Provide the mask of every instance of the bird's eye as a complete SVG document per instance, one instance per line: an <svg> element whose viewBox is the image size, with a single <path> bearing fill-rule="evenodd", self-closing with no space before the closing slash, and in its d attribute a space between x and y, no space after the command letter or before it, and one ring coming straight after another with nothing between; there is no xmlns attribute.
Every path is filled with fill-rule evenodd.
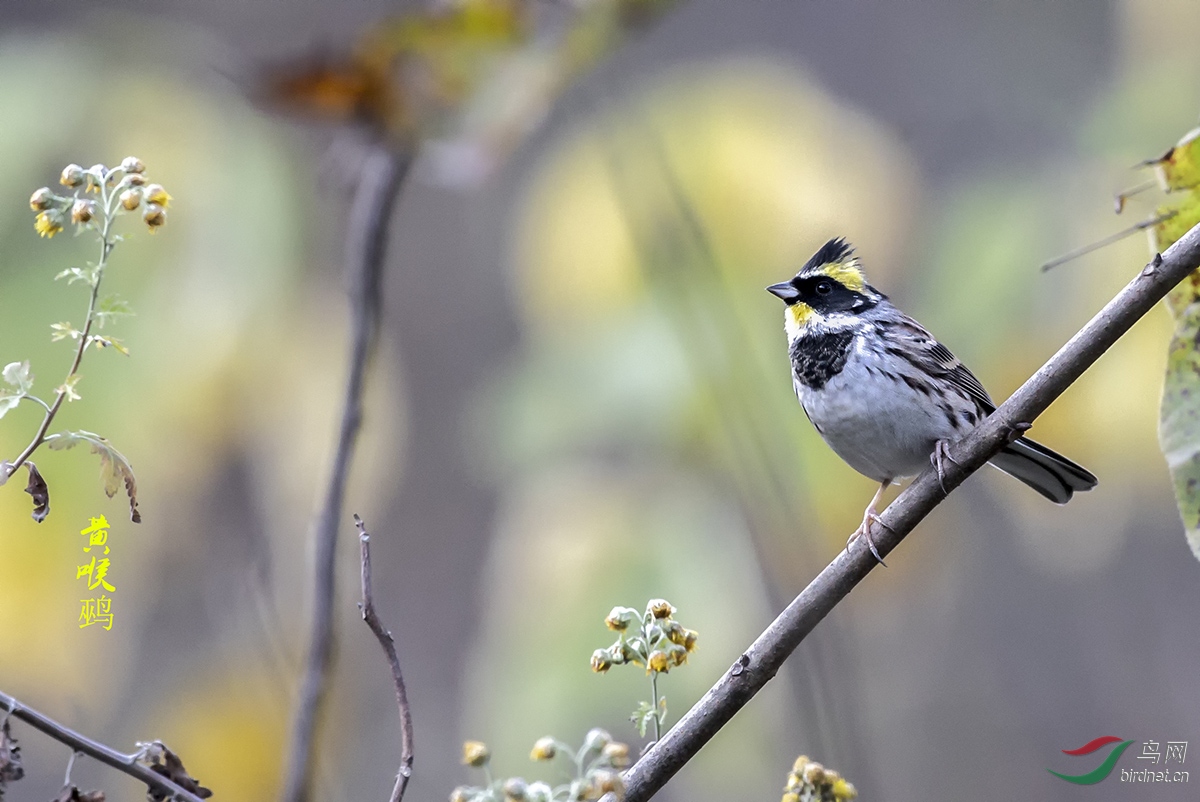
<svg viewBox="0 0 1200 802"><path fill-rule="evenodd" d="M815 291L820 295L829 295L833 290L833 284L828 280L822 280L816 284Z"/></svg>

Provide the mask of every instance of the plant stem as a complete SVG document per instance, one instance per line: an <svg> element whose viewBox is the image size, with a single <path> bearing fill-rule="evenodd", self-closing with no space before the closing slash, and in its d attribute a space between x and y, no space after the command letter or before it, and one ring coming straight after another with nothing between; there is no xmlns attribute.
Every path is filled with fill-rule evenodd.
<svg viewBox="0 0 1200 802"><path fill-rule="evenodd" d="M104 218L101 235L101 253L91 291L84 328L80 335L74 357L64 383L68 382L77 372L89 341L89 336L93 323L99 288L109 256L115 244L110 237L111 226L113 221L113 210L109 208L110 200L106 187L106 183L102 180L100 188ZM67 391L60 386L53 404L47 407L43 420L32 440L13 462L6 466L7 476L11 476L20 466L26 462L43 442L52 423L67 396ZM44 406L44 402L39 399L34 399Z"/></svg>
<svg viewBox="0 0 1200 802"><path fill-rule="evenodd" d="M385 250L393 208L415 154L395 151L388 145L374 144L361 167L348 224L346 267L351 281L351 344L336 446L323 499L312 528L314 550L313 609L307 655L297 699L281 800L285 802L310 802L317 760L315 735L320 711L326 697L333 655L337 533L347 481L363 413L362 400L367 376L369 357L377 340Z"/></svg>
<svg viewBox="0 0 1200 802"><path fill-rule="evenodd" d="M657 680L658 672L651 669L651 679L652 697L655 743L661 738L661 724L659 712L659 696L657 690Z"/></svg>

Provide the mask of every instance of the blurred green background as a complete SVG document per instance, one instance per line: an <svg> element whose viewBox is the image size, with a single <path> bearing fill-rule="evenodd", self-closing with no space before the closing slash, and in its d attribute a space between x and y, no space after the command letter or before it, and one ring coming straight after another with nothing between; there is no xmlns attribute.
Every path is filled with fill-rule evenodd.
<svg viewBox="0 0 1200 802"><path fill-rule="evenodd" d="M1043 275L1041 262L1149 215L1150 198L1113 217L1111 194L1144 178L1129 166L1159 154L1197 123L1200 65L1193 38L1200 10L1185 0L858 3L685 1L571 88L500 168L475 188L441 187L435 165L420 163L393 219L383 329L347 502L373 531L377 608L397 639L416 720L416 769L408 799L433 801L474 776L457 763L462 738L488 741L498 773L557 778L526 761L531 742L545 733L576 742L595 724L637 744L626 718L649 684L636 668L592 675L587 658L611 640L601 621L611 608L665 595L701 639L689 665L661 681L674 721L841 547L874 489L823 445L792 396L778 302L761 288L789 276L829 236L856 243L873 283L945 341L1002 400L1127 281L1148 255L1139 236ZM43 394L62 380L70 349L49 342L49 323L81 318L87 293L51 278L91 254L91 238L39 240L25 199L69 163L114 162L135 153L174 196L167 228L150 238L131 224L105 281L137 310L115 330L133 352L88 354L79 393L57 424L103 433L134 463L144 524L100 491L95 458L79 450L35 456L52 489L51 517L37 526L18 481L0 489L0 689L115 747L160 737L221 800L258 800L277 794L311 601L308 529L332 451L347 332L340 260L347 196L319 167L333 132L269 114L246 101L236 76L267 59L350 41L394 4L165 2L0 5L0 363L29 358ZM1035 435L1100 475L1101 487L1058 509L993 470L972 478L804 642L783 673L659 796L666 800L774 800L794 757L803 752L843 772L867 799L1191 799L1171 787L1126 788L1114 778L1082 792L1046 773L1078 769L1059 753L1098 737L1200 741L1200 595L1155 434L1170 317L1156 308L1037 422ZM338 663L321 743L320 800L384 799L397 767L398 731L386 665L357 612L357 543L347 519L340 542ZM111 520L115 627L78 630L80 529L101 512ZM37 801L57 793L66 751L18 724L28 772L6 798ZM136 783L84 760L73 777L119 801L142 797ZM28 405L0 420L0 457L19 453L41 417Z"/></svg>

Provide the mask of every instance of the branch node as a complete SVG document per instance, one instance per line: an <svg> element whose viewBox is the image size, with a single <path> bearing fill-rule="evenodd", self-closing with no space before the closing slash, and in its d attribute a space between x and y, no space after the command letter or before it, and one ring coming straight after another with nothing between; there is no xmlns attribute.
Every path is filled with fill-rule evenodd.
<svg viewBox="0 0 1200 802"><path fill-rule="evenodd" d="M740 677L751 664L751 659L749 655L744 652L735 663L730 672L731 676L736 677Z"/></svg>
<svg viewBox="0 0 1200 802"><path fill-rule="evenodd" d="M1019 421L1005 426L1004 435L1007 442L1010 443L1014 442L1022 436L1026 432L1032 428L1032 424L1028 422Z"/></svg>
<svg viewBox="0 0 1200 802"><path fill-rule="evenodd" d="M1154 273L1163 263L1163 259L1161 253L1156 253L1150 262L1143 268L1142 273L1143 276L1148 276Z"/></svg>

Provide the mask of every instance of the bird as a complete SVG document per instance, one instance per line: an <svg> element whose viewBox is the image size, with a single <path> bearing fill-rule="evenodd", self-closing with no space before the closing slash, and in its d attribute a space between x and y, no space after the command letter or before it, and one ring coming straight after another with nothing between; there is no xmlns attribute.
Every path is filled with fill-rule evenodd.
<svg viewBox="0 0 1200 802"><path fill-rule="evenodd" d="M902 478L916 475L931 462L942 478L949 446L997 408L976 376L917 321L894 306L888 297L870 285L854 247L842 237L826 242L791 279L765 288L786 304L784 319L794 390L805 413L825 442L851 467L880 485L847 545L864 535L873 556L883 563L870 534L872 523L882 523L876 508L888 487ZM1057 504L1066 504L1075 492L1091 490L1099 483L1095 475L1073 461L1022 435L991 458L990 463Z"/></svg>

